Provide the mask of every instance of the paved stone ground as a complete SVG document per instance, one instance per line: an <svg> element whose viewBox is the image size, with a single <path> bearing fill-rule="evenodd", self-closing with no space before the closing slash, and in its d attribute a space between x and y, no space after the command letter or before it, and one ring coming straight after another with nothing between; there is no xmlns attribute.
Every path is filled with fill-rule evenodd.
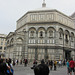
<svg viewBox="0 0 75 75"><path fill-rule="evenodd" d="M12 68L14 68L14 75L34 75L34 71L30 68L31 66L24 67L23 65L19 65ZM51 70L49 75L67 75L67 70L66 66L62 66L64 67L57 68L57 71L52 70L52 72Z"/></svg>

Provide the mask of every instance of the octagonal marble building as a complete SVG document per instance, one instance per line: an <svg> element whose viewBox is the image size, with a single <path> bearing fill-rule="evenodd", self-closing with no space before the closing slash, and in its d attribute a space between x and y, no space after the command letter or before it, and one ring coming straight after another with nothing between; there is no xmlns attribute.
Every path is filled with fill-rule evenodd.
<svg viewBox="0 0 75 75"><path fill-rule="evenodd" d="M48 60L62 60L66 59L66 60L71 58L72 56L74 60L75 58L75 28L74 23L72 18L55 9L51 9L47 8L45 2L43 2L42 7L42 8L30 11L29 11L25 14L18 20L17 19L17 23L16 30L14 32L10 32L6 38L7 42L7 46L6 57L9 57L13 59L17 59L19 60L27 58L29 62L33 61L35 59L39 61L43 59Z"/></svg>

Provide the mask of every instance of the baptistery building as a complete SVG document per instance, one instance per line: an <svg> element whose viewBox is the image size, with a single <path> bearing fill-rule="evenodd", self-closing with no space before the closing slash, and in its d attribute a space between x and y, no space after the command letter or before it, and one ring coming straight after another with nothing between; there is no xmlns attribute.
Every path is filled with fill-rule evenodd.
<svg viewBox="0 0 75 75"><path fill-rule="evenodd" d="M34 10L29 11L22 16L18 21L17 19L17 23L16 30L14 32L10 32L7 36L6 38L7 42L6 58L7 57L9 57L13 59L17 59L22 60L20 59L25 59L25 58L29 60L27 61L33 61L35 59L39 61L42 59L49 60L62 60L66 59L66 60L71 58L71 56L74 60L75 58L75 28L74 19L70 16L68 16L61 12L55 9L50 9L46 7L46 3L44 2L43 1L42 8Z"/></svg>

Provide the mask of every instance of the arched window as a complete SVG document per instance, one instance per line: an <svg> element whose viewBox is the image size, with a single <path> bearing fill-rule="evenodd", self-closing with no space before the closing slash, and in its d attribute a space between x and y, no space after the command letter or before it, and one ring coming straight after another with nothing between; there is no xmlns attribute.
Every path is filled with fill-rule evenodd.
<svg viewBox="0 0 75 75"><path fill-rule="evenodd" d="M29 38L33 38L36 37L36 29L34 27L30 27L32 28L29 28Z"/></svg>
<svg viewBox="0 0 75 75"><path fill-rule="evenodd" d="M59 39L62 39L63 37L63 29L61 28L59 28L58 32L59 30Z"/></svg>
<svg viewBox="0 0 75 75"><path fill-rule="evenodd" d="M30 37L34 37L34 31L31 31L30 36Z"/></svg>
<svg viewBox="0 0 75 75"><path fill-rule="evenodd" d="M65 39L68 44L68 35L66 33L65 38Z"/></svg>
<svg viewBox="0 0 75 75"><path fill-rule="evenodd" d="M68 44L70 38L70 34L68 30L65 30L65 42Z"/></svg>
<svg viewBox="0 0 75 75"><path fill-rule="evenodd" d="M73 43L74 39L74 34L75 33L71 32L71 40Z"/></svg>
<svg viewBox="0 0 75 75"><path fill-rule="evenodd" d="M62 37L62 35L63 34L59 33L59 37Z"/></svg>
<svg viewBox="0 0 75 75"><path fill-rule="evenodd" d="M40 31L40 37L43 37L43 31Z"/></svg>
<svg viewBox="0 0 75 75"><path fill-rule="evenodd" d="M71 36L71 40L73 43L74 39L73 36Z"/></svg>
<svg viewBox="0 0 75 75"><path fill-rule="evenodd" d="M61 32L59 32L59 38L62 39L63 37L63 33Z"/></svg>
<svg viewBox="0 0 75 75"><path fill-rule="evenodd" d="M47 32L47 37L52 38L53 38L56 30L54 30L56 29L52 27L48 27Z"/></svg>
<svg viewBox="0 0 75 75"><path fill-rule="evenodd" d="M49 32L49 37L53 37L53 31L51 29Z"/></svg>
<svg viewBox="0 0 75 75"><path fill-rule="evenodd" d="M41 27L42 28L38 28L38 37L40 38L44 38L45 36L45 29Z"/></svg>

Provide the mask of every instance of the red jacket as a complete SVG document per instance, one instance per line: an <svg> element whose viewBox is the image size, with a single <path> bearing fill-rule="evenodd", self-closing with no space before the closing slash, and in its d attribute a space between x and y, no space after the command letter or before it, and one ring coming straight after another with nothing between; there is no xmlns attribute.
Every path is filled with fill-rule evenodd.
<svg viewBox="0 0 75 75"><path fill-rule="evenodd" d="M73 60L72 59L69 63L71 68L74 68L75 65Z"/></svg>
<svg viewBox="0 0 75 75"><path fill-rule="evenodd" d="M75 66L75 60L74 62L74 68Z"/></svg>

